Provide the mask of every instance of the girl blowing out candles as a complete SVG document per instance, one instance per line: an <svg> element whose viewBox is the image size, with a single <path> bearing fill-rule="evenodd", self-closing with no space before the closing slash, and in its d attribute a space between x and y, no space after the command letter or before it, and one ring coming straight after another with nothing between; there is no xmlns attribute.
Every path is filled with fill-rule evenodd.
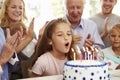
<svg viewBox="0 0 120 80"><path fill-rule="evenodd" d="M45 76L56 75L63 74L63 70L64 64L66 61L71 60L73 59L73 55L71 50L72 44L72 31L69 24L64 20L62 19L55 19L51 21L50 21L45 28L45 30L43 34L41 39L40 40L42 41L38 41L37 47L36 50L36 55L34 61L33 59L32 73L30 75L31 77L40 76Z"/></svg>

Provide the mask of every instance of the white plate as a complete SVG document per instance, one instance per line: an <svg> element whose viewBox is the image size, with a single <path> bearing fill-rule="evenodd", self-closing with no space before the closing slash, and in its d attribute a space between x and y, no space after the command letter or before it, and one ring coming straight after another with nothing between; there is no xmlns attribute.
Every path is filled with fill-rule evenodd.
<svg viewBox="0 0 120 80"><path fill-rule="evenodd" d="M109 71L110 75L110 76L119 77L120 77L120 70L111 70L113 71Z"/></svg>

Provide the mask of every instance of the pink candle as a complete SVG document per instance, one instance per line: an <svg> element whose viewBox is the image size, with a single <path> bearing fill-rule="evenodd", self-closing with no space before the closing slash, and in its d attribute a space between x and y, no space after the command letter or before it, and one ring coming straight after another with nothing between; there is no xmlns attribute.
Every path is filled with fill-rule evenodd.
<svg viewBox="0 0 120 80"><path fill-rule="evenodd" d="M86 57L88 61L89 59L89 50L87 46L86 48Z"/></svg>
<svg viewBox="0 0 120 80"><path fill-rule="evenodd" d="M82 63L82 54L80 54L80 60Z"/></svg>
<svg viewBox="0 0 120 80"><path fill-rule="evenodd" d="M77 47L77 51L79 55L80 60L82 63L82 55L80 50L78 46Z"/></svg>
<svg viewBox="0 0 120 80"><path fill-rule="evenodd" d="M94 60L94 50L92 46L91 49L92 60Z"/></svg>
<svg viewBox="0 0 120 80"><path fill-rule="evenodd" d="M98 49L96 48L95 48L95 55L94 55L97 60L98 53Z"/></svg>
<svg viewBox="0 0 120 80"><path fill-rule="evenodd" d="M85 56L85 61L87 58L86 59L87 54L84 46L83 49Z"/></svg>

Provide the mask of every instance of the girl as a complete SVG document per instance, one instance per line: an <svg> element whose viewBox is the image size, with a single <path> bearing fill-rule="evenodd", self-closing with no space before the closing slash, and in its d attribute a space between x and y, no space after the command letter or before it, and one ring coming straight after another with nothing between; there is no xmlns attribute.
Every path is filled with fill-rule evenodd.
<svg viewBox="0 0 120 80"><path fill-rule="evenodd" d="M104 49L102 50L105 55L105 58L108 62L110 67L110 71L112 69L120 69L120 24L116 24L116 26L115 24L111 30L110 29L109 35L109 39L111 43L112 46Z"/></svg>
<svg viewBox="0 0 120 80"><path fill-rule="evenodd" d="M31 77L40 76L44 76L55 75L62 74L63 72L63 67L65 62L69 60L73 59L71 51L72 37L72 32L70 26L65 20L61 19L55 19L50 22L49 22L45 28L44 32L42 36L41 41L38 41L37 47L36 50L36 56L34 61L32 62L34 63L35 60L35 63L32 68L32 74L30 74Z"/></svg>

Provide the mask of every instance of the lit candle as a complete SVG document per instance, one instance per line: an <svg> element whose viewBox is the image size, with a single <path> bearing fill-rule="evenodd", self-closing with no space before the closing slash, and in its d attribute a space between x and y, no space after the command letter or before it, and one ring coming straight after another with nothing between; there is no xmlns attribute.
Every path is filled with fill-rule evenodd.
<svg viewBox="0 0 120 80"><path fill-rule="evenodd" d="M80 50L78 46L77 45L77 49L79 56L81 63L82 61L82 55Z"/></svg>
<svg viewBox="0 0 120 80"><path fill-rule="evenodd" d="M73 59L76 60L76 55L74 49L72 48L73 55Z"/></svg>
<svg viewBox="0 0 120 80"><path fill-rule="evenodd" d="M97 60L98 53L98 49L96 47L95 49L95 57Z"/></svg>
<svg viewBox="0 0 120 80"><path fill-rule="evenodd" d="M89 56L91 56L91 52L90 51L86 51L88 52L88 59L89 61L91 57Z"/></svg>
<svg viewBox="0 0 120 80"><path fill-rule="evenodd" d="M86 48L86 57L88 61L89 59L89 50L87 46Z"/></svg>
<svg viewBox="0 0 120 80"><path fill-rule="evenodd" d="M90 56L90 60L93 60L93 56L91 52Z"/></svg>
<svg viewBox="0 0 120 80"><path fill-rule="evenodd" d="M94 60L94 48L92 46L91 49L92 60Z"/></svg>
<svg viewBox="0 0 120 80"><path fill-rule="evenodd" d="M85 59L86 61L87 54L84 46L83 49L85 55Z"/></svg>

